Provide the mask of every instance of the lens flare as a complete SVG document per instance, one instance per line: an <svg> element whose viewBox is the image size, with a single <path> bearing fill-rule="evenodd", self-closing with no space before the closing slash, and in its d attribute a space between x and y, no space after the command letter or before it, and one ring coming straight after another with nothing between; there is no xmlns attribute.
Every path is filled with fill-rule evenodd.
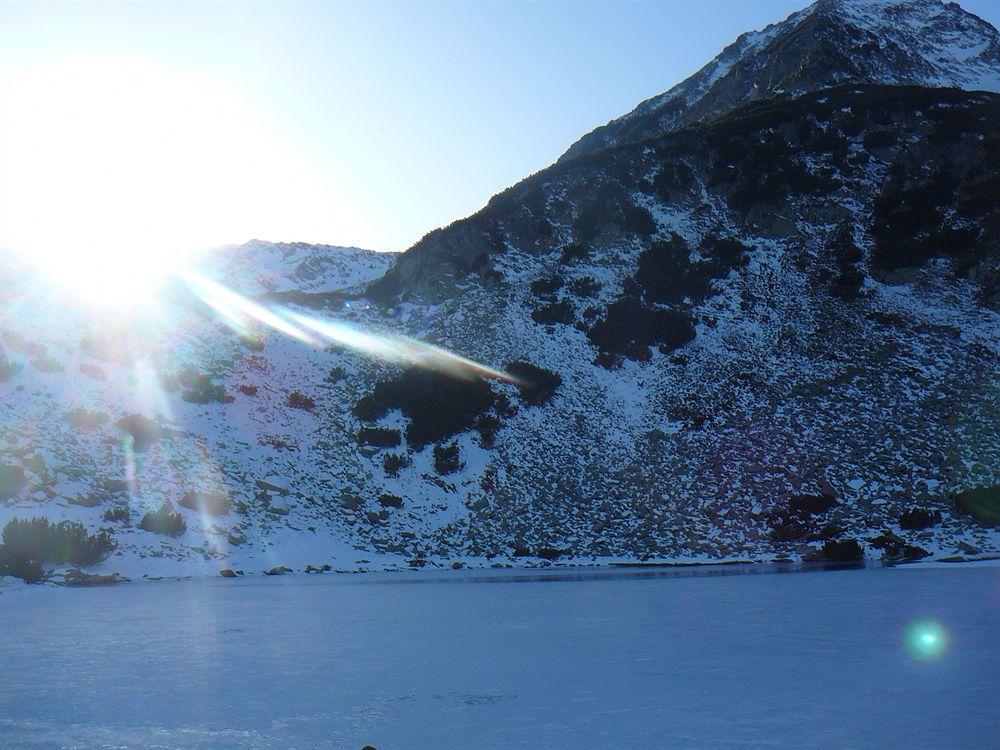
<svg viewBox="0 0 1000 750"><path fill-rule="evenodd" d="M930 660L941 656L948 647L948 636L943 626L933 620L921 619L910 624L906 630L905 637L905 644L911 655L920 660Z"/></svg>
<svg viewBox="0 0 1000 750"><path fill-rule="evenodd" d="M281 306L268 306L252 300L210 279L188 271L180 277L195 296L215 311L230 327L241 335L248 335L252 325L262 325L313 346L340 345L385 361L437 370L454 377L472 378L477 377L497 379L516 384L521 382L509 374L462 356L443 348L402 335L374 333L354 324L308 316Z"/></svg>

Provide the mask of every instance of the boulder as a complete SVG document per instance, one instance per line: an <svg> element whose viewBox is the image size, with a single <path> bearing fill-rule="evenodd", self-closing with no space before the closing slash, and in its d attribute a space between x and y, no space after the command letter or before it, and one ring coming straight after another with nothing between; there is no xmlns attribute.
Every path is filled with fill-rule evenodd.
<svg viewBox="0 0 1000 750"><path fill-rule="evenodd" d="M292 569L284 566L277 566L265 571L265 575L272 576L282 575L293 572Z"/></svg>
<svg viewBox="0 0 1000 750"><path fill-rule="evenodd" d="M228 578L235 578L236 574L234 570L228 568L220 570L220 576Z"/></svg>

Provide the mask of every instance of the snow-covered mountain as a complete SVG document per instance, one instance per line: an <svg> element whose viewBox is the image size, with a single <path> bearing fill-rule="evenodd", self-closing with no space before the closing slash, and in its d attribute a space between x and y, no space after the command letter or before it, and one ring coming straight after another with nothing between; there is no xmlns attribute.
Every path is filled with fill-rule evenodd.
<svg viewBox="0 0 1000 750"><path fill-rule="evenodd" d="M174 288L168 303L127 321L57 306L19 268L6 273L0 485L0 525L13 517L71 518L112 535L119 547L102 569L147 574L307 566L358 569L396 565L527 564L552 561L771 559L980 555L1000 552L996 507L1000 472L1000 132L1000 96L979 89L997 73L997 30L951 5L821 1L783 23L741 39L684 86L685 116L668 119L669 99L639 106L628 125L580 141L568 157L498 195L479 213L434 232L396 258L347 249L255 242L214 255L200 266L208 285ZM431 342L511 378L420 348L403 336ZM216 283L244 296L215 299Z"/></svg>
<svg viewBox="0 0 1000 750"><path fill-rule="evenodd" d="M761 98L792 97L846 83L947 87L1000 92L1000 42L994 27L954 3L943 3L938 0L820 0L809 7L759 31L745 33L690 78L639 105L633 111L584 136L565 153L563 160L622 143L653 137L683 125L705 119Z"/></svg>

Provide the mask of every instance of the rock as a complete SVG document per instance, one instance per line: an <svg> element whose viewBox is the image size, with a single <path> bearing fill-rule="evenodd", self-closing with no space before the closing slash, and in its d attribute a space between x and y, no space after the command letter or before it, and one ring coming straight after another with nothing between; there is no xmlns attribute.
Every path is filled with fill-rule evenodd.
<svg viewBox="0 0 1000 750"><path fill-rule="evenodd" d="M464 563L460 561L456 561L451 564L451 569L456 570L460 569L464 567Z"/></svg>
<svg viewBox="0 0 1000 750"><path fill-rule="evenodd" d="M232 507L232 500L223 493L216 491L203 492L197 491L188 491L179 501L180 506L211 516L220 516L229 513Z"/></svg>
<svg viewBox="0 0 1000 750"><path fill-rule="evenodd" d="M537 553L537 557L547 560L552 560L556 559L564 554L564 551L558 549L546 547L541 547Z"/></svg>
<svg viewBox="0 0 1000 750"><path fill-rule="evenodd" d="M71 587L82 586L112 585L122 582L117 573L113 573L105 575L93 574L89 574L75 568L71 568L64 573L62 585Z"/></svg>
<svg viewBox="0 0 1000 750"><path fill-rule="evenodd" d="M272 475L263 479L259 479L255 482L257 487L265 491L284 495L290 492L286 481L279 477Z"/></svg>
<svg viewBox="0 0 1000 750"><path fill-rule="evenodd" d="M235 546L239 546L247 542L247 538L243 534L238 531L232 531L227 536L227 542L231 545Z"/></svg>
<svg viewBox="0 0 1000 750"><path fill-rule="evenodd" d="M289 512L289 507L287 502L280 498L271 498L268 504L267 510L272 513L279 515L287 515Z"/></svg>
<svg viewBox="0 0 1000 750"><path fill-rule="evenodd" d="M966 554L973 555L980 554L981 550L980 548L963 541L959 541L957 545L960 551Z"/></svg>
<svg viewBox="0 0 1000 750"><path fill-rule="evenodd" d="M265 575L272 576L282 575L293 572L292 569L284 566L277 566L265 571Z"/></svg>
<svg viewBox="0 0 1000 750"><path fill-rule="evenodd" d="M932 554L925 549L915 545L905 544L896 549L890 554L886 556L886 561L890 563L910 562L926 558Z"/></svg>
<svg viewBox="0 0 1000 750"><path fill-rule="evenodd" d="M821 477L818 481L818 487L820 494L835 501L838 497L838 494L835 488L827 478Z"/></svg>
<svg viewBox="0 0 1000 750"><path fill-rule="evenodd" d="M233 570L228 568L220 570L220 576L228 578L235 578L237 573Z"/></svg>

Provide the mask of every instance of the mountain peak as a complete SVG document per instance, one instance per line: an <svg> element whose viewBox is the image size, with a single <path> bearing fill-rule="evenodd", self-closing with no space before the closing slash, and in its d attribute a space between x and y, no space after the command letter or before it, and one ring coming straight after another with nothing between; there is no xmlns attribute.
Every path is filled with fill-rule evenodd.
<svg viewBox="0 0 1000 750"><path fill-rule="evenodd" d="M938 0L821 0L762 30L743 34L694 75L665 92L642 103L631 112L585 135L562 156L561 161L629 141L652 137L695 121L710 118L759 98L798 95L841 84L849 83L960 88L968 90L1000 91L1000 35L992 25L954 3L943 3Z"/></svg>

